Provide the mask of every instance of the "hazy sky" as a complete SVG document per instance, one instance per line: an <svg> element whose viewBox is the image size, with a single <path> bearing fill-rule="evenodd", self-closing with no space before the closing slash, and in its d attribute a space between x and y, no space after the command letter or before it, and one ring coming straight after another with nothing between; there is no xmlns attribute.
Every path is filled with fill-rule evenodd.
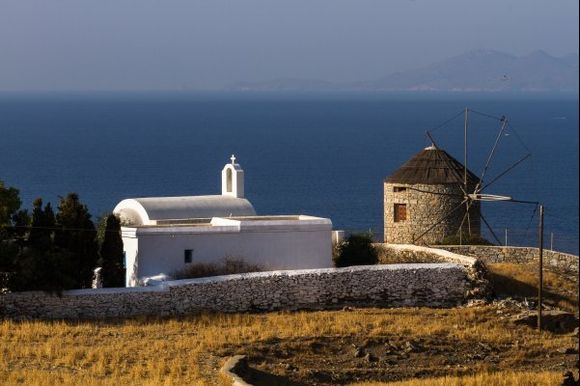
<svg viewBox="0 0 580 386"><path fill-rule="evenodd" d="M340 81L372 79L397 71L420 66L474 49L494 49L518 55L541 49L557 56L578 51L578 0L317 0L231 0L0 0L0 90L124 90L203 88L219 87L241 80L264 80L283 77L303 77Z"/></svg>

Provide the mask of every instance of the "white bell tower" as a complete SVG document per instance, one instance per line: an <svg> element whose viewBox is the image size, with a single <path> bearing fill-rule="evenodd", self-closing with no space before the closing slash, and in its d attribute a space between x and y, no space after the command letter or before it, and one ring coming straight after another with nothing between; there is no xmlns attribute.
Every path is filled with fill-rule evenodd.
<svg viewBox="0 0 580 386"><path fill-rule="evenodd" d="M231 163L226 164L222 170L222 195L234 197L239 198L244 198L244 172L238 163L236 163L236 158L233 154L230 159L231 159Z"/></svg>

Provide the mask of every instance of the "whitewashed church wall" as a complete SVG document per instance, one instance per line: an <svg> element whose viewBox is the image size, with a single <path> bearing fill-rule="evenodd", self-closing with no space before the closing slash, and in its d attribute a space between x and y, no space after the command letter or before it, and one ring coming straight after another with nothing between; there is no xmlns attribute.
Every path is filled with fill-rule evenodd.
<svg viewBox="0 0 580 386"><path fill-rule="evenodd" d="M154 287L80 290L66 291L60 296L36 292L12 293L0 296L0 317L19 319L39 318L44 319L94 319L128 317L147 315L163 316L188 314L205 311L231 312L335 308L346 306L369 306L392 307L411 306L450 307L463 303L469 291L469 282L465 268L461 265L445 263L441 264L413 264L366 266L304 270L264 272L165 282L162 286Z"/></svg>
<svg viewBox="0 0 580 386"><path fill-rule="evenodd" d="M124 259L126 270L126 278L125 285L128 287L136 285L135 269L136 267L136 257L138 250L138 240L134 238L123 237Z"/></svg>
<svg viewBox="0 0 580 386"><path fill-rule="evenodd" d="M264 270L283 269L324 268L332 266L332 249L331 232L330 227L326 230L315 230L311 228L297 229L293 231L275 231L269 230L249 232L238 231L228 232L208 232L195 234L147 233L139 233L137 277L144 277L153 276L163 273L169 275L188 266L184 261L184 250L192 250L192 263L207 263L218 262L228 256L261 266ZM127 243L130 238L124 238L125 248L131 248L135 244ZM131 276L128 269L127 276Z"/></svg>

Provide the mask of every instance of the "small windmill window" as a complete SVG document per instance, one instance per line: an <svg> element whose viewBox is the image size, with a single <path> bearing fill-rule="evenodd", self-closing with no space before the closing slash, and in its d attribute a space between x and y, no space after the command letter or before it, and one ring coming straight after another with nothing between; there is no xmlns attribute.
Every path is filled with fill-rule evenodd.
<svg viewBox="0 0 580 386"><path fill-rule="evenodd" d="M407 208L406 204L394 204L394 222L399 222L406 221L407 219Z"/></svg>
<svg viewBox="0 0 580 386"><path fill-rule="evenodd" d="M404 192L408 189L406 187L396 186L394 187L393 188L393 192Z"/></svg>

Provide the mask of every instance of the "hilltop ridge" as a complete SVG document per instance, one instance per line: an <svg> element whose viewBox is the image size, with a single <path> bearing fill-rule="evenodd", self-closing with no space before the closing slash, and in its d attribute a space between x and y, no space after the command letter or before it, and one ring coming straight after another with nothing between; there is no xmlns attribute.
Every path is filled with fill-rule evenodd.
<svg viewBox="0 0 580 386"><path fill-rule="evenodd" d="M228 87L229 90L240 91L444 91L467 92L578 92L579 82L578 69L578 54L574 53L561 57L555 57L542 50L537 50L523 56L517 56L494 50L474 50L421 67L393 73L377 79L341 83L315 79L287 78L253 82L238 82Z"/></svg>

